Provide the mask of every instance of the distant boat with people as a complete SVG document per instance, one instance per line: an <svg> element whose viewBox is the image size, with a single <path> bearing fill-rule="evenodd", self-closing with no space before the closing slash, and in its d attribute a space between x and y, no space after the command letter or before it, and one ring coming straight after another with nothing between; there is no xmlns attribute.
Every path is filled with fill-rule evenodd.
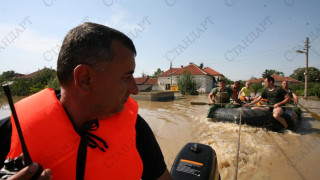
<svg viewBox="0 0 320 180"><path fill-rule="evenodd" d="M274 119L271 112L270 111L260 110L258 109L254 110L247 107L240 107L238 108L220 108L214 111L213 115L213 119L220 122L231 122L239 124L241 121L241 124L245 124L256 127L260 127L265 128L269 130L275 131L279 131L283 129L284 128L278 121ZM292 108L290 107L286 107L282 117L284 117L288 125L288 129L292 130L301 123L300 110L293 106Z"/></svg>

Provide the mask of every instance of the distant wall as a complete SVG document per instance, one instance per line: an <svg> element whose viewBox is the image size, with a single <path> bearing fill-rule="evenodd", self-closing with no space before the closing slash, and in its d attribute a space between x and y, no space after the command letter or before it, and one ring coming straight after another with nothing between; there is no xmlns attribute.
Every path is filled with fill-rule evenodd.
<svg viewBox="0 0 320 180"><path fill-rule="evenodd" d="M167 91L165 92L140 92L136 95L131 95L132 98L136 100L140 100L153 101L164 101L173 100L174 98L174 92Z"/></svg>

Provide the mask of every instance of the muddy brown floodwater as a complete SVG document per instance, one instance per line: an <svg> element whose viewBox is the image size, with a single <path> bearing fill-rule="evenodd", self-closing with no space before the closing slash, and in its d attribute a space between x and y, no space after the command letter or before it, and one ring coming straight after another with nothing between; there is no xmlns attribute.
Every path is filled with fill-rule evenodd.
<svg viewBox="0 0 320 180"><path fill-rule="evenodd" d="M287 131L283 134L243 125L241 127L240 152L239 156L238 175L238 179L243 180L251 179L272 180L281 180L285 179L296 180L320 180L320 122L311 117L310 113L303 109L303 118L301 126L292 131ZM200 106L190 105L190 101L207 102L207 96L203 95L199 96L191 96L168 102L138 101L139 107L139 113L150 125L159 143L164 155L169 171L177 154L184 145L189 142L197 142L209 145L216 151L217 155L220 174L222 179L234 179L236 157L238 145L238 136L239 126L231 123L210 123L206 121L206 114L209 106ZM309 107L320 108L320 101L299 101Z"/></svg>
<svg viewBox="0 0 320 180"><path fill-rule="evenodd" d="M295 180L320 180L320 122L311 117L310 113L303 109L303 118L301 126L292 131L287 131L284 133L278 133L244 125L241 126L241 135L238 171L238 180L244 180L250 179L259 180L282 180L286 179ZM206 121L206 114L209 106L200 106L190 105L190 101L201 102L207 102L207 96L202 95L198 96L181 97L176 100L167 102L142 101L138 101L139 107L139 113L148 123L151 127L156 137L163 152L169 171L177 154L184 145L189 142L197 142L209 145L216 151L217 155L220 174L223 180L234 179L236 157L238 145L238 134L239 126L235 124L218 122L216 123L210 123ZM300 99L300 103L320 116L320 102L316 101ZM9 115L10 110L4 99L0 99L0 119Z"/></svg>

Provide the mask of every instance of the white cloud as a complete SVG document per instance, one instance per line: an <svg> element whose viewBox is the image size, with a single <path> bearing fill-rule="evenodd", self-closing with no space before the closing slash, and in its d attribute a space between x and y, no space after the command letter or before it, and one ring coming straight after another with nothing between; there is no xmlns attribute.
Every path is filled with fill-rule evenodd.
<svg viewBox="0 0 320 180"><path fill-rule="evenodd" d="M113 5L111 9L112 13L110 14L112 14L108 20L104 23L105 25L113 28L118 29L124 32L128 32L132 30L136 25L136 24L129 23L124 20L128 15L127 11L125 9L118 5Z"/></svg>
<svg viewBox="0 0 320 180"><path fill-rule="evenodd" d="M38 54L42 54L46 51L49 50L58 44L61 44L61 39L48 37L42 37L36 34L30 27L31 25L26 26L24 30L21 32L17 38L12 40L12 38L9 34L11 33L16 35L16 28L22 29L19 25L17 26L6 24L1 23L0 26L1 26L0 33L0 40L5 39L7 36L10 41L12 42L5 47L15 48L32 53ZM5 49L2 51L5 52Z"/></svg>

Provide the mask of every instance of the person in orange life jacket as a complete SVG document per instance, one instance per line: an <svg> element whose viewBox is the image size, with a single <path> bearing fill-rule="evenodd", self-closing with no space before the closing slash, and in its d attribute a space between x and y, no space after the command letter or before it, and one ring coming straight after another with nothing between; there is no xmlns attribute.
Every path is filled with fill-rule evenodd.
<svg viewBox="0 0 320 180"><path fill-rule="evenodd" d="M135 68L135 59L136 51L132 40L117 30L102 25L86 22L69 31L64 40L59 55L57 65L57 76L60 84L61 92L57 92L47 89L27 98L23 101L17 103L17 112L21 122L22 118L22 129L27 129L33 127L23 128L24 121L29 122L28 126L38 125L23 115L18 112L40 97L49 97L45 100L53 104L47 111L53 123L43 121L45 131L46 123L54 126L58 124L64 130L59 133L59 129L50 130L48 126L48 132L43 134L44 138L50 137L50 133L62 134L69 131L73 133L72 139L77 142L76 150L68 147L69 152L64 158L73 157L72 161L66 161L56 166L49 163L51 159L46 159L39 155L31 152L38 151L37 147L28 146L28 141L36 141L26 137L31 136L33 132L24 132L28 148L34 160L40 159L40 164L47 168L39 179L47 179L61 177L73 172L69 177L75 179L172 179L165 164L161 150L150 128L143 118L137 114L137 105L130 95L139 93L133 75ZM18 140L12 123L7 119L1 121L0 128L12 133L11 144L9 151L9 156L18 155L18 145L14 142ZM11 179L28 179L38 166L34 164L20 171ZM42 149L55 152L55 149L46 148L47 142L51 145L65 147L59 141L50 143L51 139L47 139ZM1 161L8 153L6 142L6 148L0 148ZM61 142L69 142L62 138ZM124 158L119 156L120 150ZM33 109L42 108L44 107L32 107ZM118 141L125 144L118 145ZM109 134L111 130L115 135ZM128 147L135 144L134 148ZM59 118L55 119L55 113ZM128 137L124 141L122 137ZM119 147L118 151L113 148ZM8 140L7 136L3 141ZM68 163L71 167L66 167ZM127 166L126 162L131 163Z"/></svg>
<svg viewBox="0 0 320 180"><path fill-rule="evenodd" d="M298 97L295 93L295 91L294 93L291 89L290 90L288 86L289 82L286 80L282 82L282 88L286 91L288 92L291 97L292 99L293 97L293 101L296 106L298 103Z"/></svg>
<svg viewBox="0 0 320 180"><path fill-rule="evenodd" d="M269 110L273 112L273 117L277 120L282 124L284 128L288 128L288 125L286 121L281 115L283 114L284 110L281 106L282 106L291 101L291 98L289 94L282 88L274 85L274 78L269 76L264 80L264 82L266 87L258 98L244 105L247 106L254 104L258 102L263 98L264 99L268 99L268 102L274 107L252 107L252 109L256 109Z"/></svg>
<svg viewBox="0 0 320 180"><path fill-rule="evenodd" d="M236 99L239 104L240 101L238 99L240 88L240 82L239 81L235 81L233 85L229 85L225 87L232 89L231 90L233 91L233 95Z"/></svg>

